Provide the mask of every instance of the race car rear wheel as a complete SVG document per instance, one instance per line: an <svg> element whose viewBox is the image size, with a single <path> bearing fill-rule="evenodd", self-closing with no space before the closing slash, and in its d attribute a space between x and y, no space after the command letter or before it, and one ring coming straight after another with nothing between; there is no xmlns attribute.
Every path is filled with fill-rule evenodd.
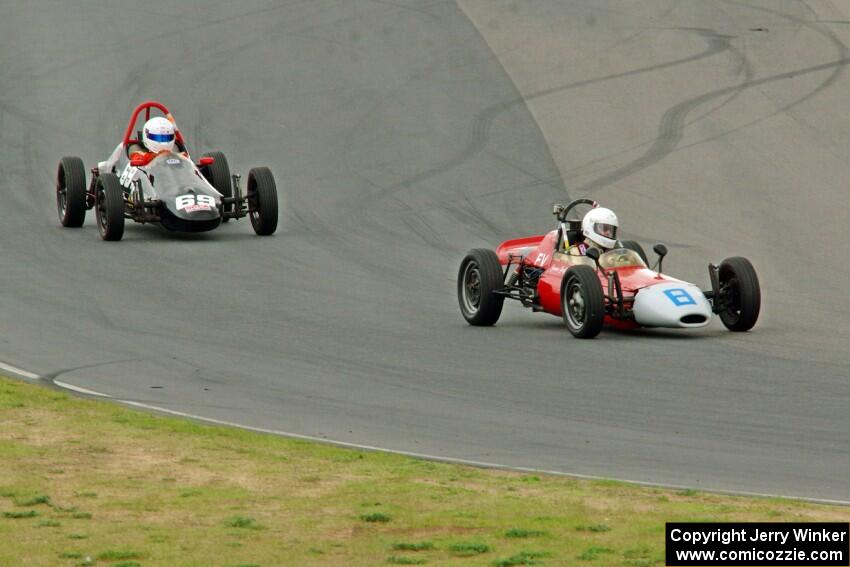
<svg viewBox="0 0 850 567"><path fill-rule="evenodd" d="M502 310L505 297L495 292L504 287L502 270L498 257L494 251L487 249L474 249L469 252L463 260L458 273L457 288L458 299L461 312L466 321L473 326L493 326L498 320Z"/></svg>
<svg viewBox="0 0 850 567"><path fill-rule="evenodd" d="M646 254L643 248L638 242L630 240L625 240L621 242L622 247L633 251L637 253L648 267L649 264L648 259Z"/></svg>
<svg viewBox="0 0 850 567"><path fill-rule="evenodd" d="M85 168L81 159L77 157L63 157L60 161L57 173L57 202L58 214L61 225L65 227L80 227L84 223L86 211L86 183Z"/></svg>
<svg viewBox="0 0 850 567"><path fill-rule="evenodd" d="M224 154L218 151L204 153L202 157L210 157L214 159L213 163L202 168L202 172L207 181L220 193L226 198L232 198L233 194L232 180L228 162ZM234 204L223 208L223 212L232 213L234 210ZM223 215L222 222L228 222L231 218Z"/></svg>
<svg viewBox="0 0 850 567"><path fill-rule="evenodd" d="M96 187L95 196L95 210L100 236L104 241L119 241L123 237L124 227L124 214L125 206L124 193L118 179L114 174L104 173L99 176Z"/></svg>
<svg viewBox="0 0 850 567"><path fill-rule="evenodd" d="M278 223L278 204L276 186L272 172L266 167L258 167L250 170L248 176L246 197L248 201L250 221L257 235L266 236L274 233Z"/></svg>
<svg viewBox="0 0 850 567"><path fill-rule="evenodd" d="M722 322L730 331L741 332L750 330L755 324L759 316L761 297L758 277L753 266L745 257L732 257L724 260L718 267L719 297L714 300L720 302L721 309L719 313Z"/></svg>
<svg viewBox="0 0 850 567"><path fill-rule="evenodd" d="M592 338L598 335L602 328L604 317L604 298L601 284L594 269L586 265L577 265L569 268L566 272L562 281L561 290L561 305L563 318L565 325L571 334L578 338Z"/></svg>

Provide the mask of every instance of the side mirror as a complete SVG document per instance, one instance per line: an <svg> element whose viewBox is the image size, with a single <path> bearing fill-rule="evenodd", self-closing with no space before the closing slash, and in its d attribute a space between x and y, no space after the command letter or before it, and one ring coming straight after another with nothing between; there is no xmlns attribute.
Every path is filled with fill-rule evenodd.
<svg viewBox="0 0 850 567"><path fill-rule="evenodd" d="M213 157L205 156L206 157L201 157L198 163L199 166L207 166L213 164L215 160L214 159Z"/></svg>
<svg viewBox="0 0 850 567"><path fill-rule="evenodd" d="M560 204L554 204L553 207L553 213L554 215L559 217L559 219L561 214L564 210L564 205Z"/></svg>
<svg viewBox="0 0 850 567"><path fill-rule="evenodd" d="M668 254L668 250L666 246L662 243L658 243L653 246L653 250L658 256L658 260L656 264L657 270L660 273L662 270L662 262L664 257Z"/></svg>

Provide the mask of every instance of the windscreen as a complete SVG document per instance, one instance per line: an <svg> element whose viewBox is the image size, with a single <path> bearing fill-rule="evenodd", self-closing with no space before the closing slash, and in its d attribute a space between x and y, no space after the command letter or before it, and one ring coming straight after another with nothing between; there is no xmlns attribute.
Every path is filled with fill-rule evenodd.
<svg viewBox="0 0 850 567"><path fill-rule="evenodd" d="M614 268L634 266L639 267L647 267L639 255L635 251L624 248L610 250L602 254L599 260L600 265L604 268Z"/></svg>

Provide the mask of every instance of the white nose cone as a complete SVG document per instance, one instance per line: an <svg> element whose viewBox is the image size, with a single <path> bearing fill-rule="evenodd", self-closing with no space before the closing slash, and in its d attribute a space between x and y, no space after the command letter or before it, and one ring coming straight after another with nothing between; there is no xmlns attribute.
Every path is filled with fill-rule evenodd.
<svg viewBox="0 0 850 567"><path fill-rule="evenodd" d="M659 327L701 327L706 325L710 322L712 314L711 306L701 290L696 286L683 282L677 283L661 283L641 289L636 293L633 309L636 322L644 326Z"/></svg>

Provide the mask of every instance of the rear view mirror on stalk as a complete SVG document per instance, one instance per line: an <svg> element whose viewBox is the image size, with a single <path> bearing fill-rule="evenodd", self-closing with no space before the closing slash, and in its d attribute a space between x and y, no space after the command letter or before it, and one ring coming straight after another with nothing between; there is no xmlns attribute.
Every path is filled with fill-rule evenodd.
<svg viewBox="0 0 850 567"><path fill-rule="evenodd" d="M662 264L663 258L667 255L668 251L667 247L662 243L658 243L653 246L653 251L658 255L658 259L655 267L659 273L662 271Z"/></svg>

